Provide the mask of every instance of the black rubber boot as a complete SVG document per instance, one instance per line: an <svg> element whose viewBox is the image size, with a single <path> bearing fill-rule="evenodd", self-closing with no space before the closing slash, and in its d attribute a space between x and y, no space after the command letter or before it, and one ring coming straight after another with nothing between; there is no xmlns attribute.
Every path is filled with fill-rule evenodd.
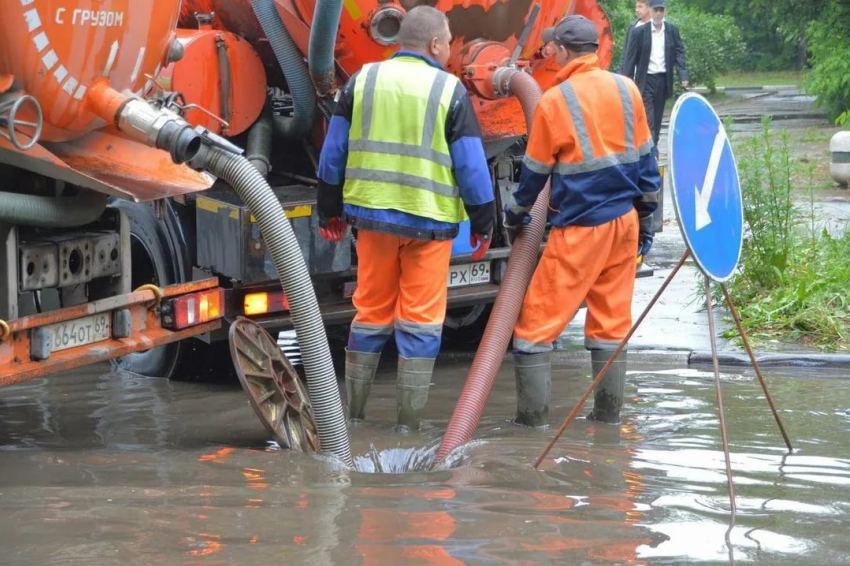
<svg viewBox="0 0 850 566"><path fill-rule="evenodd" d="M594 393L594 407L587 419L601 422L615 424L620 422L620 410L623 403L625 380L627 365L627 351L622 351L613 363L605 376L597 386ZM594 380L608 361L613 351L603 350L591 350L592 373L593 371Z"/></svg>
<svg viewBox="0 0 850 566"><path fill-rule="evenodd" d="M345 373L345 381L348 415L349 421L358 421L364 419L366 404L375 375L380 358L380 353L370 353L346 350Z"/></svg>
<svg viewBox="0 0 850 566"><path fill-rule="evenodd" d="M514 354L517 400L517 414L514 422L520 425L532 427L542 427L548 425L548 419L551 390L551 352L531 354Z"/></svg>
<svg viewBox="0 0 850 566"><path fill-rule="evenodd" d="M435 360L431 358L405 358L399 355L398 366L397 399L397 407L398 411L397 422L400 427L404 427L411 431L419 431L421 418L427 402L432 374Z"/></svg>

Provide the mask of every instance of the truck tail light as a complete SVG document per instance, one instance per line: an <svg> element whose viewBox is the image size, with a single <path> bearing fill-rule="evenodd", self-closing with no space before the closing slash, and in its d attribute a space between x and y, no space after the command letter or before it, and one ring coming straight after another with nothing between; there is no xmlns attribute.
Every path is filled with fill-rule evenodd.
<svg viewBox="0 0 850 566"><path fill-rule="evenodd" d="M181 296L162 302L162 326L168 329L177 330L205 323L220 318L223 312L224 298L224 289L217 288Z"/></svg>
<svg viewBox="0 0 850 566"><path fill-rule="evenodd" d="M246 294L244 298L244 315L258 315L284 311L289 310L289 304L283 292L262 292Z"/></svg>

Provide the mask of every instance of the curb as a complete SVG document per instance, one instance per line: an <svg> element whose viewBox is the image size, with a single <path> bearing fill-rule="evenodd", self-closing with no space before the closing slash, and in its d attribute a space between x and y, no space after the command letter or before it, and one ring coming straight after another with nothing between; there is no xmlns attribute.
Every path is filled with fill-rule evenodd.
<svg viewBox="0 0 850 566"><path fill-rule="evenodd" d="M807 352L800 353L756 353L756 358L760 366L768 368L811 368L850 369L850 354L823 354ZM647 349L647 350L628 350L629 361L638 364L659 364L683 366L703 366L712 364L711 353L706 351ZM590 355L586 349L557 350L552 353L552 363L589 363ZM718 365L736 367L751 367L749 356L744 352L726 352L722 351L718 353ZM447 362L454 361L465 361L470 362L474 359L476 351L467 352L446 352L440 354L439 361ZM508 360L512 354L507 351L504 358Z"/></svg>
<svg viewBox="0 0 850 566"><path fill-rule="evenodd" d="M787 354L773 353L756 353L757 362L763 367L794 367L850 369L850 355L840 354L794 353ZM752 366L748 355L743 352L718 352L718 360L720 365L731 366ZM690 365L708 365L712 363L711 352L695 352L691 353L689 361Z"/></svg>

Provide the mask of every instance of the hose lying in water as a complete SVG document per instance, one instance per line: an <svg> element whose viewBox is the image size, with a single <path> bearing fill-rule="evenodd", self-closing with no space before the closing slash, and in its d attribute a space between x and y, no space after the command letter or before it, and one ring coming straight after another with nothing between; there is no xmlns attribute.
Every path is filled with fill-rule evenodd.
<svg viewBox="0 0 850 566"><path fill-rule="evenodd" d="M22 225L52 228L63 228L80 226L90 223L99 218L105 209L107 201L107 195L90 190L83 190L79 195L68 197L47 197L5 192L0 192L0 222L13 225Z"/></svg>
<svg viewBox="0 0 850 566"><path fill-rule="evenodd" d="M287 139L301 139L308 135L315 121L316 115L316 98L309 72L301 54L282 21L273 0L251 0L251 6L275 55L293 99L294 111L292 118L274 121L276 134Z"/></svg>
<svg viewBox="0 0 850 566"><path fill-rule="evenodd" d="M284 214L280 203L260 173L246 158L212 146L206 157L204 167L233 187L258 220L261 233L277 270L285 294L290 304L291 315L303 356L303 364L306 372L310 398L314 411L321 449L333 453L344 461L349 467L353 467L350 445L335 373L324 327L310 277L301 251L289 221Z"/></svg>
<svg viewBox="0 0 850 566"><path fill-rule="evenodd" d="M531 210L532 223L525 227L513 245L505 274L488 323L462 392L450 421L434 463L440 463L454 449L471 439L475 432L506 351L522 306L523 300L536 264L546 222L550 190L548 181ZM542 94L540 87L531 75L518 71L510 79L510 89L520 100L530 134L534 112Z"/></svg>

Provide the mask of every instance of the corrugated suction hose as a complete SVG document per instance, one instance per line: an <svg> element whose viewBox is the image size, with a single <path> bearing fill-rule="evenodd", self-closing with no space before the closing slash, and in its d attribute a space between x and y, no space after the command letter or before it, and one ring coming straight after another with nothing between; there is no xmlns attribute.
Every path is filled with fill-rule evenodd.
<svg viewBox="0 0 850 566"><path fill-rule="evenodd" d="M273 0L251 0L251 6L268 40L289 88L293 99L294 111L292 118L281 118L274 120L275 133L287 139L301 139L309 134L314 124L316 116L316 97L308 69L301 54L282 21Z"/></svg>
<svg viewBox="0 0 850 566"><path fill-rule="evenodd" d="M253 165L244 157L216 148L210 148L206 158L206 168L233 187L258 220L261 233L277 270L282 286L290 305L291 316L302 352L304 368L306 372L310 398L314 411L321 449L333 453L344 461L349 467L353 467L349 438L327 338L310 277L301 251L289 221L286 217L280 203L266 181Z"/></svg>
<svg viewBox="0 0 850 566"><path fill-rule="evenodd" d="M4 192L0 192L0 222L15 225L21 225L54 228L78 227L92 222L100 217L106 208L107 196L98 192L83 189L77 196L50 197Z"/></svg>
<svg viewBox="0 0 850 566"><path fill-rule="evenodd" d="M538 252L547 219L550 186L548 182L538 197L531 211L532 223L524 228L513 245L505 274L488 323L462 392L450 421L435 460L435 464L439 463L456 448L471 439L476 430L494 382L502 363L521 309L524 297L537 262ZM534 112L542 94L539 84L528 74L517 71L510 79L511 92L520 100L530 134Z"/></svg>

